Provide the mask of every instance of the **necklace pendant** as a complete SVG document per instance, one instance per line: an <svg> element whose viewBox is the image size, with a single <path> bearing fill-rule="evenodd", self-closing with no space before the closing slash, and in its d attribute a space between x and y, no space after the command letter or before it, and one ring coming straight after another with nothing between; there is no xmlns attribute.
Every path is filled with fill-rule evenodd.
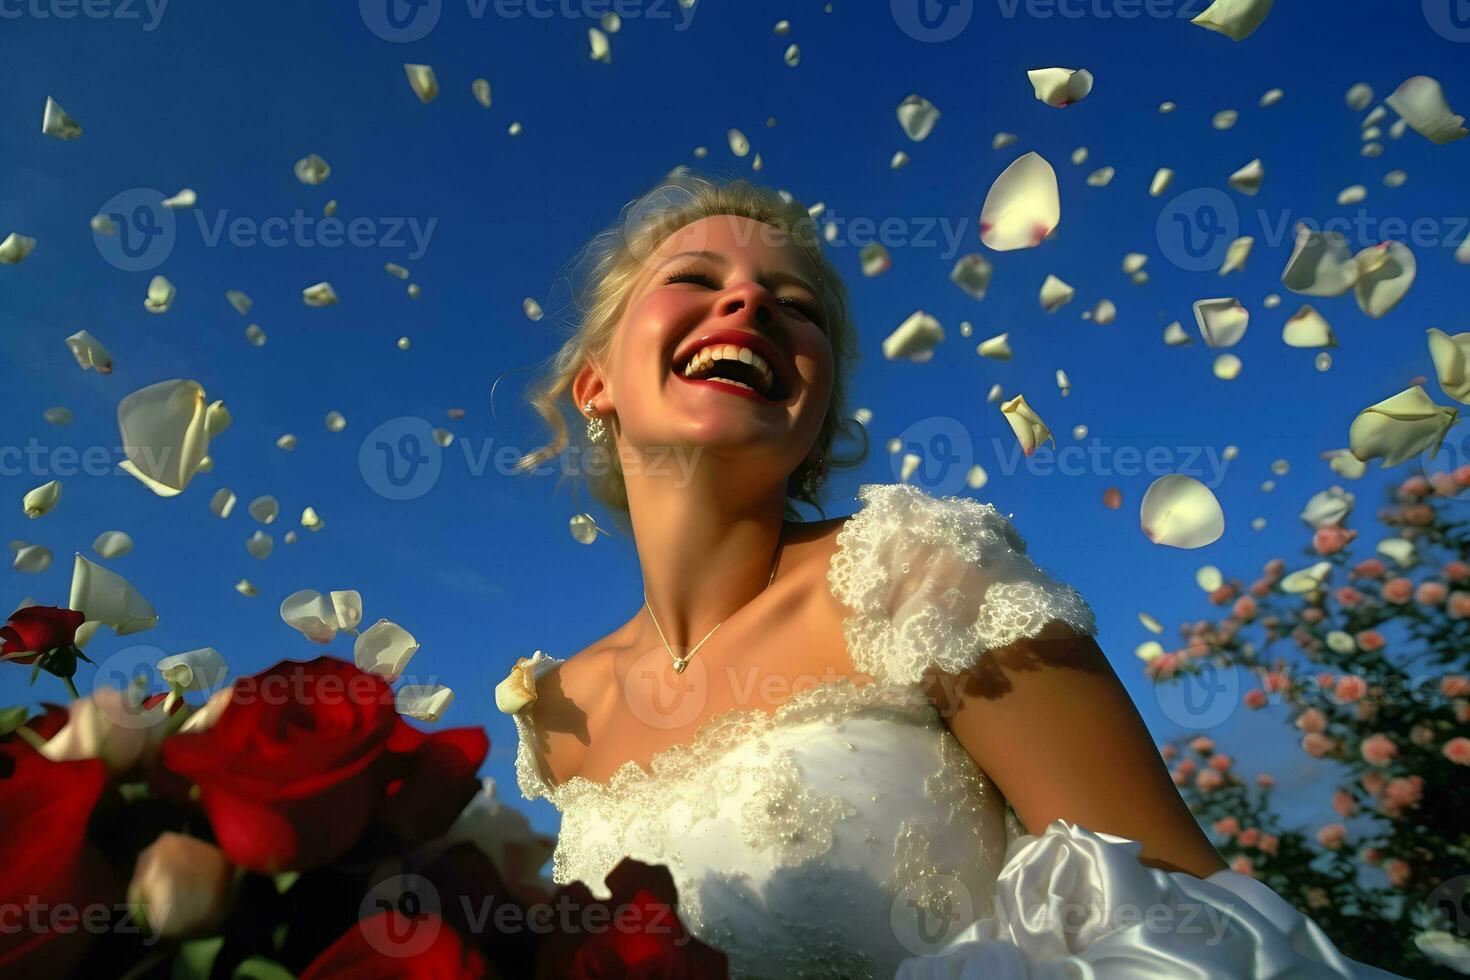
<svg viewBox="0 0 1470 980"><path fill-rule="evenodd" d="M687 658L675 658L674 667L676 674L682 674L686 668L689 659Z"/></svg>

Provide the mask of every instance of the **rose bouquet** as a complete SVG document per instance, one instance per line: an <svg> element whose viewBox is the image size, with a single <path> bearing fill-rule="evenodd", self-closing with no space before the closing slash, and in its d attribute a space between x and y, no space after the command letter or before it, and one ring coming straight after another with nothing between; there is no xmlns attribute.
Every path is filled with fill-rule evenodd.
<svg viewBox="0 0 1470 980"><path fill-rule="evenodd" d="M197 706L184 697L223 664L211 650L160 664L170 690L149 696L104 686L70 704L0 710L0 936L0 976L154 978L499 977L724 977L725 957L689 936L676 915L677 900L668 871L627 860L608 879L612 900L598 901L579 883L552 891L538 873L553 844L495 798L493 781L476 778L490 745L482 729L460 728L426 732L406 722L387 675L332 656L282 661L258 674L220 685ZM5 659L71 678L81 657L74 643L83 615L63 608L20 609L0 631Z"/></svg>

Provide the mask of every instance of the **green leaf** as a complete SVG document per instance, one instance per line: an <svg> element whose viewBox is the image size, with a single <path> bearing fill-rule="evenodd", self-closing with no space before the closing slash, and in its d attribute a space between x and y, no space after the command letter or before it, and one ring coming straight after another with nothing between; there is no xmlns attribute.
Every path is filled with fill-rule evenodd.
<svg viewBox="0 0 1470 980"><path fill-rule="evenodd" d="M273 881L276 889L279 894L285 894L294 884L300 876L300 871L279 872L273 876Z"/></svg>
<svg viewBox="0 0 1470 980"><path fill-rule="evenodd" d="M261 956L253 956L238 965L232 976L232 980L295 980L295 975L280 964Z"/></svg>
<svg viewBox="0 0 1470 980"><path fill-rule="evenodd" d="M173 962L171 980L207 980L214 962L224 943L224 936L215 936L186 942L181 945Z"/></svg>
<svg viewBox="0 0 1470 980"><path fill-rule="evenodd" d="M0 735L9 734L25 722L29 716L29 712L26 706L14 706L0 710Z"/></svg>

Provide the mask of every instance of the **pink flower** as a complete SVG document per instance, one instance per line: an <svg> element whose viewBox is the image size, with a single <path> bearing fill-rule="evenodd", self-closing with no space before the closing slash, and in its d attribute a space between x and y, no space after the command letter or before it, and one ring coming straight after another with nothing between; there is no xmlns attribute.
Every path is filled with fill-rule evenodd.
<svg viewBox="0 0 1470 980"><path fill-rule="evenodd" d="M1233 816L1227 816L1216 821L1214 825L1214 830L1218 833L1233 836L1239 832L1240 828L1239 822L1237 818Z"/></svg>
<svg viewBox="0 0 1470 980"><path fill-rule="evenodd" d="M1353 570L1353 575L1365 578L1377 578L1385 574L1386 569L1382 561L1376 558L1369 558L1358 563Z"/></svg>
<svg viewBox="0 0 1470 980"><path fill-rule="evenodd" d="M1244 847L1251 847L1257 845L1261 838L1261 834L1258 828L1246 828L1241 830L1237 837L1238 843Z"/></svg>
<svg viewBox="0 0 1470 980"><path fill-rule="evenodd" d="M1299 715L1295 721L1296 727L1305 733L1320 733L1325 731L1327 722L1325 716L1318 708L1308 708Z"/></svg>
<svg viewBox="0 0 1470 980"><path fill-rule="evenodd" d="M1470 678L1463 675L1448 675L1441 680L1440 687L1441 692L1446 698L1455 699L1470 696Z"/></svg>
<svg viewBox="0 0 1470 980"><path fill-rule="evenodd" d="M1439 471L1431 475L1430 480L1436 493L1446 497L1453 497L1457 495L1461 488L1457 486L1449 472Z"/></svg>
<svg viewBox="0 0 1470 980"><path fill-rule="evenodd" d="M1345 675L1337 679L1334 688L1334 692L1338 701L1345 704L1358 701L1366 695L1368 690L1368 685L1366 680L1359 676L1353 675Z"/></svg>
<svg viewBox="0 0 1470 980"><path fill-rule="evenodd" d="M1206 736L1198 736L1190 742L1192 750L1202 755L1212 752L1214 748L1214 744L1213 740Z"/></svg>
<svg viewBox="0 0 1470 980"><path fill-rule="evenodd" d="M1395 743L1386 735L1382 733L1377 733L1363 740L1360 746L1360 751L1364 760L1371 765L1380 766L1385 765L1397 755L1398 749Z"/></svg>
<svg viewBox="0 0 1470 980"><path fill-rule="evenodd" d="M1419 604L1432 607L1437 606L1445 602L1448 592L1447 587L1442 583L1435 581L1425 581L1420 584L1415 591L1414 598Z"/></svg>
<svg viewBox="0 0 1470 980"><path fill-rule="evenodd" d="M1452 471L1451 476L1454 481L1458 486L1463 487L1470 486L1470 463L1459 467Z"/></svg>
<svg viewBox="0 0 1470 980"><path fill-rule="evenodd" d="M1354 638L1359 649L1365 652L1376 652L1383 649L1386 645L1386 640L1380 632L1371 629L1359 632Z"/></svg>
<svg viewBox="0 0 1470 980"><path fill-rule="evenodd" d="M1270 671L1265 675L1264 686L1267 691L1273 693L1285 693L1290 685L1290 677L1284 670Z"/></svg>
<svg viewBox="0 0 1470 980"><path fill-rule="evenodd" d="M1345 608L1352 609L1362 605L1366 597L1361 591L1350 586L1343 586L1334 591L1334 596L1337 602Z"/></svg>
<svg viewBox="0 0 1470 980"><path fill-rule="evenodd" d="M1303 749L1310 755L1317 758L1321 758L1333 750L1336 744L1334 740L1318 732L1311 732L1304 736L1302 742Z"/></svg>
<svg viewBox="0 0 1470 980"><path fill-rule="evenodd" d="M1396 577L1384 583L1381 590L1382 597L1385 601L1396 604L1405 604L1413 597L1414 588L1413 583L1406 577Z"/></svg>
<svg viewBox="0 0 1470 980"><path fill-rule="evenodd" d="M1252 583L1249 589L1250 595L1259 598L1263 598L1269 595L1274 583L1264 578L1256 580Z"/></svg>
<svg viewBox="0 0 1470 980"><path fill-rule="evenodd" d="M1324 847L1331 850L1338 850L1346 838L1346 829L1344 825L1339 823L1334 823L1323 826L1317 833L1316 840Z"/></svg>
<svg viewBox="0 0 1470 980"><path fill-rule="evenodd" d="M1427 725L1421 723L1415 725L1411 728L1409 736L1412 743L1417 746L1422 747L1426 747L1432 744L1434 739L1434 732L1432 728Z"/></svg>
<svg viewBox="0 0 1470 980"><path fill-rule="evenodd" d="M1454 560L1447 563L1441 572L1448 581L1455 582L1470 580L1470 563L1459 560Z"/></svg>
<svg viewBox="0 0 1470 980"><path fill-rule="evenodd" d="M1333 794L1332 807L1339 816L1350 817L1358 811L1358 805L1355 799L1350 794L1343 790L1338 790Z"/></svg>
<svg viewBox="0 0 1470 980"><path fill-rule="evenodd" d="M1431 485L1425 477L1420 475L1415 475L1407 478L1399 488L1399 493L1405 498L1420 498L1428 495L1432 489Z"/></svg>
<svg viewBox="0 0 1470 980"><path fill-rule="evenodd" d="M1244 622L1249 622L1254 619L1258 611L1258 606L1254 598L1247 596L1243 596L1236 600L1232 609L1233 615Z"/></svg>
<svg viewBox="0 0 1470 980"><path fill-rule="evenodd" d="M1196 777L1195 782L1196 788L1203 792L1208 793L1222 788L1225 781L1223 776L1216 770L1207 768L1200 771Z"/></svg>
<svg viewBox="0 0 1470 980"><path fill-rule="evenodd" d="M1304 622L1314 624L1322 622L1325 618L1325 612L1322 608L1313 606L1303 609L1300 613L1300 619Z"/></svg>
<svg viewBox="0 0 1470 980"><path fill-rule="evenodd" d="M1276 835L1262 834L1259 843L1259 850L1266 854L1271 855L1277 854L1279 846L1279 839Z"/></svg>
<svg viewBox="0 0 1470 980"><path fill-rule="evenodd" d="M1456 590L1448 598L1448 618L1456 620L1470 618L1470 592Z"/></svg>
<svg viewBox="0 0 1470 980"><path fill-rule="evenodd" d="M1370 701L1359 701L1355 707L1355 715L1357 720L1365 722L1372 719L1376 715L1378 707L1377 703Z"/></svg>
<svg viewBox="0 0 1470 980"><path fill-rule="evenodd" d="M1210 758L1209 765L1213 768L1222 773L1228 772L1232 764L1232 760L1230 756L1225 754L1216 754Z"/></svg>
<svg viewBox="0 0 1470 980"><path fill-rule="evenodd" d="M1177 754L1177 749L1175 745L1171 744L1166 744L1161 747L1160 751L1162 756L1166 760L1172 760Z"/></svg>
<svg viewBox="0 0 1470 980"><path fill-rule="evenodd" d="M1266 706L1268 699L1264 690L1257 688L1248 691L1244 697L1244 702L1247 707L1252 710L1258 710Z"/></svg>
<svg viewBox="0 0 1470 980"><path fill-rule="evenodd" d="M1402 519L1405 524L1417 527L1425 527L1434 523L1435 511L1430 505L1421 503L1403 508Z"/></svg>
<svg viewBox="0 0 1470 980"><path fill-rule="evenodd" d="M1402 888L1407 885L1411 877L1412 870L1407 862L1401 859L1394 859L1385 864L1384 868L1391 886L1398 888Z"/></svg>
<svg viewBox="0 0 1470 980"><path fill-rule="evenodd" d="M1470 765L1470 738L1462 737L1457 737L1446 742L1442 750L1445 757L1455 764L1464 765Z"/></svg>
<svg viewBox="0 0 1470 980"><path fill-rule="evenodd" d="M1360 779L1361 783L1368 792L1375 797L1379 796L1383 793L1387 780L1383 774L1376 771L1369 771L1364 773Z"/></svg>
<svg viewBox="0 0 1470 980"><path fill-rule="evenodd" d="M1358 535L1356 531L1346 529L1337 524L1321 526L1315 531L1312 541L1312 547L1319 555L1326 556L1337 554Z"/></svg>
<svg viewBox="0 0 1470 980"><path fill-rule="evenodd" d="M1236 596L1236 591L1232 584L1227 583L1220 586L1210 594L1209 598L1211 602L1217 605L1223 605L1233 600Z"/></svg>
<svg viewBox="0 0 1470 980"><path fill-rule="evenodd" d="M1385 788L1384 799L1384 809L1391 817L1397 817L1405 810L1416 806L1422 801L1423 791L1423 778L1419 776L1397 777L1390 780Z"/></svg>
<svg viewBox="0 0 1470 980"><path fill-rule="evenodd" d="M1247 856L1242 854L1235 857L1230 864L1230 870L1242 875L1253 877L1255 876L1255 869L1253 863Z"/></svg>
<svg viewBox="0 0 1470 980"><path fill-rule="evenodd" d="M1274 582L1285 575L1286 564L1283 558L1273 558L1263 566L1263 571L1266 577Z"/></svg>
<svg viewBox="0 0 1470 980"><path fill-rule="evenodd" d="M1360 857L1363 862L1371 866L1377 866L1382 863L1383 855L1381 849L1374 847L1366 847L1360 853Z"/></svg>

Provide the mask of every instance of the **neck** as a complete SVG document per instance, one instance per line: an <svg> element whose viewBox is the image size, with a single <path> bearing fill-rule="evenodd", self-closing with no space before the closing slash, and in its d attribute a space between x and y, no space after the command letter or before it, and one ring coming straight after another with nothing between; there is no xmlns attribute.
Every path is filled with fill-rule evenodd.
<svg viewBox="0 0 1470 980"><path fill-rule="evenodd" d="M728 483L720 489L697 485L677 485L671 480L634 479L628 483L630 513L642 574L647 606L639 610L648 646L662 646L653 617L669 645L681 654L763 591L771 577L783 531L784 487L757 498Z"/></svg>

